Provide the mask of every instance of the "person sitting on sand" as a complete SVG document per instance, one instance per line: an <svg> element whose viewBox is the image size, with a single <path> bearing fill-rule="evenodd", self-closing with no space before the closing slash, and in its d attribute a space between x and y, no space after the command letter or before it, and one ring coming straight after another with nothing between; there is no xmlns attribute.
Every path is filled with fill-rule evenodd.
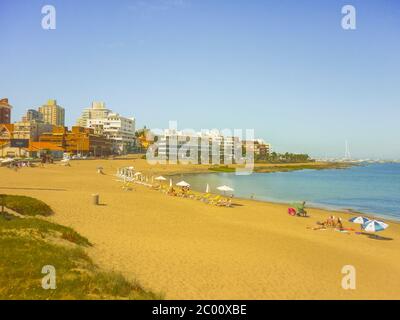
<svg viewBox="0 0 400 320"><path fill-rule="evenodd" d="M301 205L299 206L298 207L298 213L297 211L298 216L301 216L306 217L307 215L307 213L305 209L306 201L303 201Z"/></svg>
<svg viewBox="0 0 400 320"><path fill-rule="evenodd" d="M172 187L171 187L168 192L168 195L175 196L177 195L175 189Z"/></svg>
<svg viewBox="0 0 400 320"><path fill-rule="evenodd" d="M342 219L339 217L338 217L336 225L336 228L340 230L344 230L343 229Z"/></svg>

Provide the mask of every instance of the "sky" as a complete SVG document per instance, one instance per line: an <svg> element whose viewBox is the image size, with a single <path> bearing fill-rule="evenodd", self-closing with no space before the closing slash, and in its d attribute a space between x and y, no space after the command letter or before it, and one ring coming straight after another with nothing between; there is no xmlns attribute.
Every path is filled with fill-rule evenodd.
<svg viewBox="0 0 400 320"><path fill-rule="evenodd" d="M354 158L400 159L400 2L396 0L332 0L328 1L306 0L87 0L48 0L44 1L0 0L0 98L7 97L13 107L12 120L16 121L30 108L36 108L51 98L66 109L66 125L73 125L83 109L95 101L105 101L108 108L127 117L135 117L137 127L166 128L170 121L178 121L178 129L254 129L256 136L270 142L275 151L307 153L315 157L344 157L346 139ZM356 30L343 30L341 23L343 6L348 4L356 7ZM53 5L56 10L56 30L42 29L43 5Z"/></svg>

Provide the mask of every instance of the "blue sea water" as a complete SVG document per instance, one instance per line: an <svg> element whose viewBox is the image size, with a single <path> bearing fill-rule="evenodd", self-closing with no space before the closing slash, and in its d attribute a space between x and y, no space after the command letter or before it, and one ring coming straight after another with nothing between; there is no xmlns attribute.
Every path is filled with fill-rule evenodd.
<svg viewBox="0 0 400 320"><path fill-rule="evenodd" d="M204 191L208 182L211 189L210 192L217 193L216 186L227 185L235 189L233 196L243 198L253 198L258 200L289 203L305 200L310 205L324 208L339 209L345 210L350 209L357 211L395 220L400 220L400 163L386 163L384 164L372 164L357 166L346 169L312 170L305 170L288 172L266 173L256 173L246 176L241 176L230 173L218 173L185 175L184 179L190 183L195 190Z"/></svg>

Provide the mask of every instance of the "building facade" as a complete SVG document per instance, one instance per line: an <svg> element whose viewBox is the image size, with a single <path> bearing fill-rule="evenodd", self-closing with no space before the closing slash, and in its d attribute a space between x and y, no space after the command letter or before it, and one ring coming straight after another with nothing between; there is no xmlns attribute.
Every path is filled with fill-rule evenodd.
<svg viewBox="0 0 400 320"><path fill-rule="evenodd" d="M272 148L270 144L261 139L254 139L256 140L246 141L242 141L244 151L245 150L251 152L253 152L257 159L264 160L266 159L271 152Z"/></svg>
<svg viewBox="0 0 400 320"><path fill-rule="evenodd" d="M38 110L43 116L43 121L46 123L51 124L55 126L64 126L65 124L65 109L58 105L56 100L48 100L47 104L45 104L39 107Z"/></svg>
<svg viewBox="0 0 400 320"><path fill-rule="evenodd" d="M203 164L228 164L235 163L237 157L241 155L241 144L239 138L231 136L225 136L216 131L195 133L179 131L172 129L166 129L162 135L155 137L157 148L155 155L158 159L170 162L187 162Z"/></svg>
<svg viewBox="0 0 400 320"><path fill-rule="evenodd" d="M104 102L93 102L91 107L87 108L82 112L81 117L77 119L76 125L79 126L84 127L88 127L88 120L91 119L103 119L107 118L110 113L112 113L111 109L107 109Z"/></svg>
<svg viewBox="0 0 400 320"><path fill-rule="evenodd" d="M47 123L42 122L30 121L22 121L18 122L14 123L13 135L13 139L27 139L31 141L38 141L41 134L52 130L52 125Z"/></svg>
<svg viewBox="0 0 400 320"><path fill-rule="evenodd" d="M135 144L135 119L123 117L116 113L111 113L105 118L87 119L87 127L93 129L95 133L99 135L103 135L112 142L113 148L113 153L120 154L124 154L128 152Z"/></svg>
<svg viewBox="0 0 400 320"><path fill-rule="evenodd" d="M7 124L11 123L11 111L12 107L9 103L7 98L5 98L0 100L0 124Z"/></svg>
<svg viewBox="0 0 400 320"><path fill-rule="evenodd" d="M93 129L89 128L74 126L69 130L65 127L57 126L50 132L43 133L39 139L40 142L49 143L58 147L64 150L64 152L76 155L89 156L109 156L112 152L112 143L103 136L95 134Z"/></svg>
<svg viewBox="0 0 400 320"><path fill-rule="evenodd" d="M25 122L33 121L40 122L44 122L44 118L42 113L36 110L32 109L28 109L25 115L25 116L22 117L22 121Z"/></svg>
<svg viewBox="0 0 400 320"><path fill-rule="evenodd" d="M83 127L93 129L95 135L104 135L112 144L112 152L116 154L124 154L130 151L134 147L136 139L135 132L135 118L127 118L120 115L107 108L104 102L93 102L91 107L85 109L77 121L77 125Z"/></svg>

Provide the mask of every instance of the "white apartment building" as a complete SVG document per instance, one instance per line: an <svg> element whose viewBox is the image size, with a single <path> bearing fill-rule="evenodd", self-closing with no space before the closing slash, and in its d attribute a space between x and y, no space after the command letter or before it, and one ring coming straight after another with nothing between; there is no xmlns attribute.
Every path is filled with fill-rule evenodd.
<svg viewBox="0 0 400 320"><path fill-rule="evenodd" d="M166 129L163 134L157 136L157 149L154 155L159 159L166 160L170 162L177 162L188 161L194 163L213 164L230 163L234 163L236 155L234 151L239 152L234 148L241 148L241 144L239 138L231 136L223 136L219 131L197 132L188 132L178 131L174 129Z"/></svg>
<svg viewBox="0 0 400 320"><path fill-rule="evenodd" d="M93 102L91 107L87 108L82 112L81 116L77 121L77 126L85 127L94 129L95 134L103 135L113 143L113 152L119 154L125 154L135 143L135 118L127 118L112 112L112 110L106 108L105 102Z"/></svg>
<svg viewBox="0 0 400 320"><path fill-rule="evenodd" d="M135 119L123 117L116 113L109 113L106 118L86 119L86 127L93 128L96 134L104 135L108 139L112 141L113 145L113 152L119 154L123 154L127 152L130 148L134 146L135 142Z"/></svg>
<svg viewBox="0 0 400 320"><path fill-rule="evenodd" d="M93 102L91 106L87 108L82 112L81 117L77 119L76 125L79 126L83 127L87 127L88 123L87 123L89 119L105 119L112 111L109 109L107 109L104 102Z"/></svg>

